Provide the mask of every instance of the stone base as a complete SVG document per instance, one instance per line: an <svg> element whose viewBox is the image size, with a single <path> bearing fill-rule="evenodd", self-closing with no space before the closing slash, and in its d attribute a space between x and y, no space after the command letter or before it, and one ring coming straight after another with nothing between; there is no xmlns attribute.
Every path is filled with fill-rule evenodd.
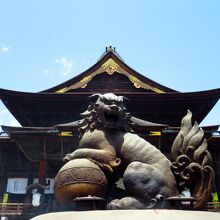
<svg viewBox="0 0 220 220"><path fill-rule="evenodd" d="M149 219L158 220L169 220L173 219L178 220L185 220L189 219L196 220L219 220L220 218L220 213L207 212L203 211L192 211L174 210L158 209L154 210L150 209L152 210L111 210L99 211L95 211L71 212L73 211L68 212L64 212L50 213L42 215L32 218L32 220L53 220L58 219L73 220L71 219L78 220L132 220L136 220L134 219L143 220L151 220Z"/></svg>

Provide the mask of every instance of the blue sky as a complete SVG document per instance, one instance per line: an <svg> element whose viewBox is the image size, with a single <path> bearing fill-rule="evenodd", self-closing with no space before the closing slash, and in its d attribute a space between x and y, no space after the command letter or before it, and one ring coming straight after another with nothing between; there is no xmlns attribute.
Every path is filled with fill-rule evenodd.
<svg viewBox="0 0 220 220"><path fill-rule="evenodd" d="M220 87L220 0L140 0L134 1L130 0L113 0L109 1L97 0L82 0L78 1L70 0L21 0L17 1L11 0L0 0L0 88L30 92L37 92L56 85L69 79L85 70L95 63L106 47L110 45L115 46L117 51L123 58L127 64L142 74L162 84L182 92L208 90ZM220 124L220 101L203 122L203 125ZM0 124L18 125L14 119L8 112L2 103L0 103Z"/></svg>

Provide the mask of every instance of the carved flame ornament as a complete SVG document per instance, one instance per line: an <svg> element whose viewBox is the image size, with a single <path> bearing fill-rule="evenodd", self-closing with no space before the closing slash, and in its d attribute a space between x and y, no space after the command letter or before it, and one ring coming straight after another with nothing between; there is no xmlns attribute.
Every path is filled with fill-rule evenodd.
<svg viewBox="0 0 220 220"><path fill-rule="evenodd" d="M199 127L196 121L192 127L191 117L192 119L192 114L188 109L187 115L182 119L180 131L177 136L173 143L171 153L175 161L172 163L171 168L176 177L179 184L180 192L186 187L190 189L192 195L196 200L194 203L194 209L202 209L206 204L210 195L212 189L212 185L214 181L214 172L212 168L212 159L210 154L207 149L207 141L204 137L203 129Z"/></svg>

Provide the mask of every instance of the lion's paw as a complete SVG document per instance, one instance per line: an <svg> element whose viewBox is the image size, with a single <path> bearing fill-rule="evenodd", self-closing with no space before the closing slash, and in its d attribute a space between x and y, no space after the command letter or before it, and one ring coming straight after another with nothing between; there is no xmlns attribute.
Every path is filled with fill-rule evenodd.
<svg viewBox="0 0 220 220"><path fill-rule="evenodd" d="M72 160L72 158L71 154L66 154L66 156L62 159L64 162L68 162L68 161Z"/></svg>

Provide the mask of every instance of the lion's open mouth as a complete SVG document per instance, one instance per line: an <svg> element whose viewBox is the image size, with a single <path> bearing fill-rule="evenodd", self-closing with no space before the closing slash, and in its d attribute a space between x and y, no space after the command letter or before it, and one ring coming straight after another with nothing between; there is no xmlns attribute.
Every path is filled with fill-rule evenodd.
<svg viewBox="0 0 220 220"><path fill-rule="evenodd" d="M104 114L105 120L109 123L117 123L119 120L119 115L112 112L105 112Z"/></svg>

